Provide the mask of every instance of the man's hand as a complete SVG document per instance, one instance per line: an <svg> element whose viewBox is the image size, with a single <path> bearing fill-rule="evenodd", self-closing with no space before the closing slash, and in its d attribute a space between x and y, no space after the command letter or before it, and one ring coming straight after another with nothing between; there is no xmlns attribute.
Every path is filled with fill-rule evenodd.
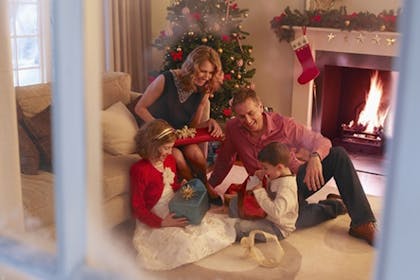
<svg viewBox="0 0 420 280"><path fill-rule="evenodd" d="M179 218L175 218L175 213L170 213L162 220L161 225L163 227L184 227L189 224L187 218L183 217Z"/></svg>
<svg viewBox="0 0 420 280"><path fill-rule="evenodd" d="M316 191L322 187L325 184L322 172L322 168L321 159L317 156L311 156L308 161L306 169L306 173L305 175L304 182L307 186L309 190Z"/></svg>
<svg viewBox="0 0 420 280"><path fill-rule="evenodd" d="M257 170L256 170L254 174L256 176L262 181L263 181L265 175L265 171L261 169Z"/></svg>

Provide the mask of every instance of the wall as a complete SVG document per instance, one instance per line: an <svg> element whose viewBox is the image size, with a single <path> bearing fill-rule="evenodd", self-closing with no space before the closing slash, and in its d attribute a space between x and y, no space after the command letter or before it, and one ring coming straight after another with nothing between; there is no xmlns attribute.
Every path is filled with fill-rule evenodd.
<svg viewBox="0 0 420 280"><path fill-rule="evenodd" d="M289 44L285 42L279 43L277 38L274 33L270 28L270 22L273 17L281 14L285 7L289 6L293 9L299 9L303 11L305 0L298 1L294 0L265 0L261 1L249 0L237 0L239 8L249 8L249 17L242 24L244 30L250 33L246 40L246 44L253 45L253 54L255 61L254 65L257 71L254 80L257 92L267 106L271 106L277 112L290 116L291 112L291 97L293 82L293 65L295 56ZM376 14L384 10L397 9L401 0L374 0L370 1L362 0L337 0L337 6L346 5L348 13L362 11L369 11ZM166 9L161 8L168 6L170 0L164 0L160 1L152 1L152 38L156 38L161 30L166 27ZM158 69L162 60L162 56L158 52L154 51L153 58L153 66Z"/></svg>

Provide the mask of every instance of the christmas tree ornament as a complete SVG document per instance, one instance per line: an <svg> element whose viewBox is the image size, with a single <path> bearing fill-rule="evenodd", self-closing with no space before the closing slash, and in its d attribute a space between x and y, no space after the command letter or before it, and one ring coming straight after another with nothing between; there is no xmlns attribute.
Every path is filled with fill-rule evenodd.
<svg viewBox="0 0 420 280"><path fill-rule="evenodd" d="M346 27L350 26L350 20L345 20L344 22L345 26L348 26Z"/></svg>
<svg viewBox="0 0 420 280"><path fill-rule="evenodd" d="M208 41L209 40L205 37L204 37L201 39L202 43L207 43Z"/></svg>
<svg viewBox="0 0 420 280"><path fill-rule="evenodd" d="M187 34L190 36L193 36L194 34L194 32L193 31L189 31Z"/></svg>
<svg viewBox="0 0 420 280"><path fill-rule="evenodd" d="M219 54L223 53L223 49L222 48L218 48L218 53L221 53Z"/></svg>
<svg viewBox="0 0 420 280"><path fill-rule="evenodd" d="M314 79L318 76L320 72L315 63L312 54L311 49L309 45L309 41L306 35L304 35L294 40L290 43L292 47L295 52L296 56L300 63L302 67L302 72L300 76L299 76L297 80L299 84L305 84Z"/></svg>
<svg viewBox="0 0 420 280"><path fill-rule="evenodd" d="M385 25L381 25L380 30L381 31L385 31L386 30L386 26Z"/></svg>
<svg viewBox="0 0 420 280"><path fill-rule="evenodd" d="M241 79L242 77L239 73L237 76L238 79Z"/></svg>

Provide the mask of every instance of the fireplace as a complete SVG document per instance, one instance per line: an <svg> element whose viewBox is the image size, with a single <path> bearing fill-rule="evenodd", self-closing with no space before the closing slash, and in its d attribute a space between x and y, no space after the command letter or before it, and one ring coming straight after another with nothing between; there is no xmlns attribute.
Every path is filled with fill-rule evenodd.
<svg viewBox="0 0 420 280"><path fill-rule="evenodd" d="M319 131L325 136L331 139L335 145L341 145L354 152L375 153L382 153L385 147L386 135L392 134L392 128L389 121L391 108L391 101L397 80L397 73L393 68L392 57L384 56L354 54L317 51L316 56L316 62L321 71L320 75L315 81L313 89L314 101L312 107L312 117L311 121L312 129Z"/></svg>
<svg viewBox="0 0 420 280"><path fill-rule="evenodd" d="M292 117L331 139L334 145L341 145L352 151L360 151L364 153L382 153L386 144L386 138L392 135L391 112L391 100L395 94L398 74L395 70L393 61L398 50L399 34L380 32L370 33L341 31L333 29L313 28L308 28L307 33L314 56L315 61L321 73L314 81L301 85L294 81L292 101ZM385 114L385 121L376 128L356 123L366 104L372 82L372 78L376 75L382 89L381 95L378 103L380 114ZM295 78L301 74L301 68L299 63L295 60ZM299 29L296 29L296 36L300 36Z"/></svg>

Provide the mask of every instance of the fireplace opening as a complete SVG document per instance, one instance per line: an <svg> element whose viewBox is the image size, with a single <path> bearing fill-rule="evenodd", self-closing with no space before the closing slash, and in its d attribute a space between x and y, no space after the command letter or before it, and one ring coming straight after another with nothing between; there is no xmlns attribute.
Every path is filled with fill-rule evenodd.
<svg viewBox="0 0 420 280"><path fill-rule="evenodd" d="M333 145L337 145L345 147L350 152L360 152L366 154L383 154L385 148L387 135L392 134L392 128L390 123L391 115L391 105L392 93L396 80L397 72L393 71L344 66L330 65L324 65L322 79L322 93L320 98L318 98L319 104L314 104L316 107L315 112L318 118L319 131L333 142Z"/></svg>

